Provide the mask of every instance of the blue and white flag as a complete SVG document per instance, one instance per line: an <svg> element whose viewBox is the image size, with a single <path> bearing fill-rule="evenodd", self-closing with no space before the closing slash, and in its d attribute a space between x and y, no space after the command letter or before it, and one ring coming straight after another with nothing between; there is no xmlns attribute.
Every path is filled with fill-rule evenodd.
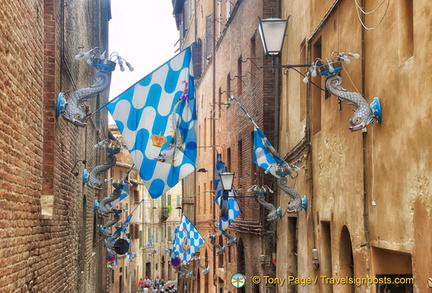
<svg viewBox="0 0 432 293"><path fill-rule="evenodd" d="M124 184L121 190L121 194L120 197L109 204L110 207L114 207L116 204L124 199L128 196L129 196L129 188L130 182L129 184L127 179L125 184L124 182Z"/></svg>
<svg viewBox="0 0 432 293"><path fill-rule="evenodd" d="M126 220L122 222L121 225L122 231L121 229L122 234L126 234L128 229L129 224L133 216L133 213L132 213L125 219Z"/></svg>
<svg viewBox="0 0 432 293"><path fill-rule="evenodd" d="M227 171L224 163L221 159L221 155L220 154L216 152L216 157L215 178L214 182L215 196L215 202L220 205L220 199L223 193L223 190L221 180L219 174Z"/></svg>
<svg viewBox="0 0 432 293"><path fill-rule="evenodd" d="M225 231L235 219L241 212L234 190L233 188L229 193L228 192L224 192L224 194L228 194L226 196L222 196L221 201L220 207L221 207L219 224L218 226L220 231Z"/></svg>
<svg viewBox="0 0 432 293"><path fill-rule="evenodd" d="M239 205L236 198L234 188L230 191L223 191L219 173L226 172L226 167L224 163L221 159L220 153L216 153L215 183L215 201L220 207L220 218L218 226L221 231L225 231L238 215L241 213Z"/></svg>
<svg viewBox="0 0 432 293"><path fill-rule="evenodd" d="M139 173L152 197L157 198L175 185L183 178L194 171L196 167L197 148L196 141L196 105L194 83L192 68L191 48L189 47L184 50L154 71L139 81L106 105L108 111L112 114Z"/></svg>
<svg viewBox="0 0 432 293"><path fill-rule="evenodd" d="M199 249L204 242L203 238L200 234L195 227L185 215L182 215L179 227L175 230L175 237L173 241L173 247L171 251L171 263L174 267L178 267L179 265L188 263L193 256Z"/></svg>
<svg viewBox="0 0 432 293"><path fill-rule="evenodd" d="M261 168L265 170L265 173L269 173L278 178L280 177L276 173L281 166L285 166L288 170L292 170L288 163L283 160L263 133L260 128L254 125L254 163L258 165Z"/></svg>

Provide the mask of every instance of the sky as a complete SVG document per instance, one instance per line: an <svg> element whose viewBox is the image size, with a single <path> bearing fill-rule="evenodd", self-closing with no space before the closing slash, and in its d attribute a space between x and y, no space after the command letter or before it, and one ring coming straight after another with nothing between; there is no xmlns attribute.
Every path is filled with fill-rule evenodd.
<svg viewBox="0 0 432 293"><path fill-rule="evenodd" d="M110 99L114 98L132 85L170 59L175 55L178 48L176 43L179 38L179 33L172 13L173 9L171 0L111 0L111 10L112 18L109 22L109 53L116 51L120 56L124 58L134 67L134 71L130 72L125 65L125 71L121 72L118 65L112 75L110 90Z"/></svg>

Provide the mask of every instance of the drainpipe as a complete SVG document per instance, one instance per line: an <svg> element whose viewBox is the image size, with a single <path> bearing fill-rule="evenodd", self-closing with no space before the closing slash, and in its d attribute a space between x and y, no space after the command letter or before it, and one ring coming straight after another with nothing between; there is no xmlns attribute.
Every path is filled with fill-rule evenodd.
<svg viewBox="0 0 432 293"><path fill-rule="evenodd" d="M369 222L368 213L368 207L367 184L367 148L366 150L367 142L367 127L362 130L363 166L363 207L364 229L365 239L366 243L361 246L366 246L370 248ZM361 82L362 84L363 96L365 92L365 66L366 60L365 55L366 51L365 44L365 31L362 27L361 34L361 48L362 64L361 69L362 67ZM362 0L362 7L365 7L365 0ZM362 20L364 24L364 14L362 14Z"/></svg>
<svg viewBox="0 0 432 293"><path fill-rule="evenodd" d="M215 151L216 143L216 111L216 41L215 43L216 29L215 21L216 17L216 1L218 0L213 0L213 19L212 32L213 36L212 41L213 44L212 49L212 114L213 112L212 135L213 151ZM216 271L217 273L216 260L216 251L217 250L213 249L213 272L215 272L215 276L217 276ZM213 152L212 165L212 172L209 174L213 174L213 179L215 170L216 162L215 154ZM216 206L214 201L212 201L213 212L214 218L216 215ZM216 288L218 287L217 277L213 278L213 283Z"/></svg>

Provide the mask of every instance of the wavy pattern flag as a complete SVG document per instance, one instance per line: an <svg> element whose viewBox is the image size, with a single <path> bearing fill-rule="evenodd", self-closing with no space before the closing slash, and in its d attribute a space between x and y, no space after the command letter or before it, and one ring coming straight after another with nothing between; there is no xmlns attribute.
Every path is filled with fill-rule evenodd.
<svg viewBox="0 0 432 293"><path fill-rule="evenodd" d="M216 152L216 158L215 177L214 185L215 191L215 202L220 205L221 195L222 197L223 192L221 180L219 174L227 171L224 163L221 159L221 155L220 154Z"/></svg>
<svg viewBox="0 0 432 293"><path fill-rule="evenodd" d="M215 181L215 201L220 207L220 218L218 226L220 231L225 231L238 215L241 213L239 205L236 198L234 188L229 192L224 192L222 188L221 179L220 181L219 173L226 171L226 167L224 163L221 159L220 153L216 153L216 158Z"/></svg>
<svg viewBox="0 0 432 293"><path fill-rule="evenodd" d="M254 128L254 163L260 167L265 170L266 173L270 173L274 176L278 178L279 177L276 173L280 166L284 166L291 170L288 164L283 160L263 133L260 128L255 125Z"/></svg>
<svg viewBox="0 0 432 293"><path fill-rule="evenodd" d="M204 242L203 238L200 234L195 227L185 215L182 216L179 226L175 232L175 237L173 241L173 247L171 251L171 264L174 268L187 263L199 249Z"/></svg>
<svg viewBox="0 0 432 293"><path fill-rule="evenodd" d="M219 230L224 232L241 212L234 190L233 188L227 195L222 197L220 206L221 208L219 224Z"/></svg>
<svg viewBox="0 0 432 293"><path fill-rule="evenodd" d="M158 197L171 188L184 177L193 172L196 167L197 148L196 141L196 105L191 56L191 48L188 47L177 55L146 76L110 102L106 106L116 123L140 175L153 199Z"/></svg>

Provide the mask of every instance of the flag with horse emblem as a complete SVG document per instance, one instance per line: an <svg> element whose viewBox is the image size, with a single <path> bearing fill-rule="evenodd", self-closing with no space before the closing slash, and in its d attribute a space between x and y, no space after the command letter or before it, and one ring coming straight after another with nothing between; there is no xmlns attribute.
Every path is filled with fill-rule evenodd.
<svg viewBox="0 0 432 293"><path fill-rule="evenodd" d="M194 171L196 167L197 148L196 141L196 103L192 67L191 48L188 47L108 103L106 107L114 119L120 131L134 163L150 194L153 198L157 198L175 185L183 178Z"/></svg>

